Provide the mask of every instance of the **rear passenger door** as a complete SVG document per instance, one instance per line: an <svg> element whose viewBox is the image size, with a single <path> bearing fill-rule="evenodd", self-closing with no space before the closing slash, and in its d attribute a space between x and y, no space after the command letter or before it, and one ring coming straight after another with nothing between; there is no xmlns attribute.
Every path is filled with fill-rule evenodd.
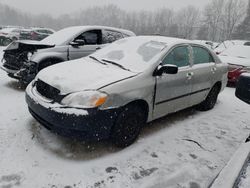
<svg viewBox="0 0 250 188"><path fill-rule="evenodd" d="M192 45L192 66L193 70L192 87L192 93L191 100L193 104L197 104L203 101L211 88L213 85L216 78L215 79L216 72L217 70L215 61L213 57L209 51L204 47L197 45Z"/></svg>
<svg viewBox="0 0 250 188"><path fill-rule="evenodd" d="M72 42L79 40L82 40L86 43L83 45L77 46L69 45L69 59L75 59L79 58L84 57L95 52L97 50L101 48L102 42L102 34L101 30L90 30L84 32L75 38Z"/></svg>

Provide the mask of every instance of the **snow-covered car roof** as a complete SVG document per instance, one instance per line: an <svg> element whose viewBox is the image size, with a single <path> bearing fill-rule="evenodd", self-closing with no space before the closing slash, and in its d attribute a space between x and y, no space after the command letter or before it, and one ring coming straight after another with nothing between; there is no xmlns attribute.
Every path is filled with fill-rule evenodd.
<svg viewBox="0 0 250 188"><path fill-rule="evenodd" d="M249 67L250 65L250 46L237 45L233 45L235 46L232 46L227 49L220 54L219 57L222 61L223 62L230 64L239 65Z"/></svg>
<svg viewBox="0 0 250 188"><path fill-rule="evenodd" d="M45 43L55 45L60 45L64 44L68 42L82 32L93 29L107 29L119 31L126 34L130 36L134 36L136 35L132 32L127 30L110 27L102 26L75 26L71 27L65 28L53 34L41 41L43 43Z"/></svg>
<svg viewBox="0 0 250 188"><path fill-rule="evenodd" d="M237 45L242 45L242 46L246 44L246 43L250 43L250 41L244 40L228 40L226 41L225 41L221 43L214 49L215 51L220 53L224 51L226 49L232 46Z"/></svg>
<svg viewBox="0 0 250 188"><path fill-rule="evenodd" d="M153 64L157 58L163 54L162 51L167 47L177 43L191 43L191 41L186 40L182 39L166 37L158 36L138 36L136 37L132 37L121 39L102 49L93 54L92 55L98 59L102 60L106 60L115 62L121 65L126 68L136 72L141 72L145 70L149 66Z"/></svg>
<svg viewBox="0 0 250 188"><path fill-rule="evenodd" d="M250 59L250 46L239 45L235 45L233 46L232 46L227 49L220 54L223 56L230 56L234 57L243 58Z"/></svg>

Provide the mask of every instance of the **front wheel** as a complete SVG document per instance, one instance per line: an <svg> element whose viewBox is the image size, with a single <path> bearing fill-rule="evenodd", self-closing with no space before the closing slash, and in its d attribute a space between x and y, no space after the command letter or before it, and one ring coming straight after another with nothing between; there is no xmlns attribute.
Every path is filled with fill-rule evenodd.
<svg viewBox="0 0 250 188"><path fill-rule="evenodd" d="M215 105L217 101L218 96L220 91L220 87L217 85L215 85L210 91L205 100L197 106L198 110L203 111L207 111L213 108L214 108Z"/></svg>
<svg viewBox="0 0 250 188"><path fill-rule="evenodd" d="M112 143L119 147L126 147L132 144L138 137L140 133L142 127L146 121L146 114L140 106L131 104L132 105L127 105L119 115L112 130L111 135L111 139Z"/></svg>

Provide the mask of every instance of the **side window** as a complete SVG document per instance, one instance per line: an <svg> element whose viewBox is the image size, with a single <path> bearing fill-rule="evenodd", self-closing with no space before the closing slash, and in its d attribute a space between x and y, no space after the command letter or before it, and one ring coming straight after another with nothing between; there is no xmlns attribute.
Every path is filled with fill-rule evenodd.
<svg viewBox="0 0 250 188"><path fill-rule="evenodd" d="M103 44L115 42L114 41L124 38L123 37L122 33L114 31L108 30L104 30L103 33L102 40Z"/></svg>
<svg viewBox="0 0 250 188"><path fill-rule="evenodd" d="M189 66L190 65L189 60L189 50L187 46L180 46L175 48L166 56L162 62L163 66L165 64L171 64L175 65L179 67Z"/></svg>
<svg viewBox="0 0 250 188"><path fill-rule="evenodd" d="M46 34L47 33L46 30L38 30L38 32L42 34Z"/></svg>
<svg viewBox="0 0 250 188"><path fill-rule="evenodd" d="M101 31L99 30L89 30L91 31L87 31L83 33L76 38L74 39L77 40L84 40L86 45L92 45L101 44L100 40L101 36Z"/></svg>
<svg viewBox="0 0 250 188"><path fill-rule="evenodd" d="M53 34L53 32L49 30L47 30L47 34Z"/></svg>
<svg viewBox="0 0 250 188"><path fill-rule="evenodd" d="M215 62L214 59L210 53L205 49L201 47L192 46L194 47L192 47L193 49L193 56L194 64L202 64L211 62Z"/></svg>

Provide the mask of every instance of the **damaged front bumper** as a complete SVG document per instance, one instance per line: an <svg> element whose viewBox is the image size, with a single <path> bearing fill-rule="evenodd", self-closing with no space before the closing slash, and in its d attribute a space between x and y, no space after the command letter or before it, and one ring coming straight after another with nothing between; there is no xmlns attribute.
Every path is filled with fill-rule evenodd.
<svg viewBox="0 0 250 188"><path fill-rule="evenodd" d="M118 114L120 110L118 109L100 110L96 108L94 109L79 109L66 107L47 99L43 98L30 83L26 90L26 100L30 112L33 117L46 128L60 135L77 139L88 141L97 141L109 138L112 127Z"/></svg>
<svg viewBox="0 0 250 188"><path fill-rule="evenodd" d="M0 68L9 74L14 74L18 72L18 70L15 70L9 69L5 67L3 66L5 65L0 65Z"/></svg>

